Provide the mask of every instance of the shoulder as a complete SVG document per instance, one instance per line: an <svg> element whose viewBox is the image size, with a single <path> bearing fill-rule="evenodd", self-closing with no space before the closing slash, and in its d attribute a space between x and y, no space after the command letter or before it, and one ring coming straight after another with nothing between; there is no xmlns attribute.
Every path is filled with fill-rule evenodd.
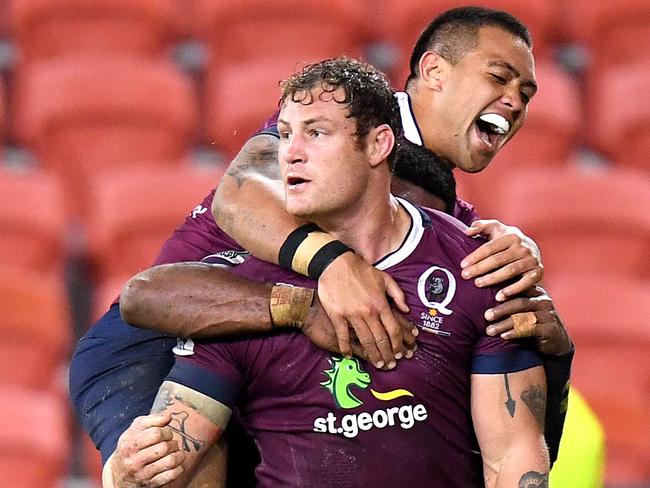
<svg viewBox="0 0 650 488"><path fill-rule="evenodd" d="M435 235L441 247L451 250L455 250L466 255L472 252L485 242L485 239L481 237L469 237L464 233L468 226L456 218L445 213L437 210L426 208L420 208L421 212L428 218L428 227L430 232Z"/></svg>

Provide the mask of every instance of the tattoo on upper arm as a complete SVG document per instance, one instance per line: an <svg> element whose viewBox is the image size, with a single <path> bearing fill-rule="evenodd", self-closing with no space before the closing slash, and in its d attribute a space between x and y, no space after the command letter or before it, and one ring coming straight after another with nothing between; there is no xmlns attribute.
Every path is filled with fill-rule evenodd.
<svg viewBox="0 0 650 488"><path fill-rule="evenodd" d="M505 387L507 396L507 400L504 403L511 417L514 417L516 405L516 401L512 397L510 390L509 382L507 373L505 373L504 376Z"/></svg>
<svg viewBox="0 0 650 488"><path fill-rule="evenodd" d="M529 471L523 475L520 479L518 484L518 488L548 488L548 473L541 473L533 471Z"/></svg>
<svg viewBox="0 0 650 488"><path fill-rule="evenodd" d="M546 393L544 389L536 385L532 385L521 393L521 398L533 414L542 430L544 429L546 402Z"/></svg>
<svg viewBox="0 0 650 488"><path fill-rule="evenodd" d="M237 156L226 173L226 175L235 179L239 189L251 174L258 174L273 180L280 180L280 175L278 161L278 142L276 138L272 136L267 136L256 140L250 141Z"/></svg>

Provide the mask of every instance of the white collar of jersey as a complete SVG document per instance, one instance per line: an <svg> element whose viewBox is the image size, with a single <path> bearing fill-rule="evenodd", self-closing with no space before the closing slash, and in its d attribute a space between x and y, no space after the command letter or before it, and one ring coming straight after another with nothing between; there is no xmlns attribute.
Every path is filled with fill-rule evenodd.
<svg viewBox="0 0 650 488"><path fill-rule="evenodd" d="M411 108L410 97L406 92L396 92L395 95L398 101L402 122L404 134L407 140L420 146L423 146L422 138Z"/></svg>
<svg viewBox="0 0 650 488"><path fill-rule="evenodd" d="M424 231L422 216L416 207L409 202L401 198L392 196L398 201L411 217L411 226L404 240L398 249L383 258L375 264L376 268L383 271L401 262L411 255L421 241Z"/></svg>

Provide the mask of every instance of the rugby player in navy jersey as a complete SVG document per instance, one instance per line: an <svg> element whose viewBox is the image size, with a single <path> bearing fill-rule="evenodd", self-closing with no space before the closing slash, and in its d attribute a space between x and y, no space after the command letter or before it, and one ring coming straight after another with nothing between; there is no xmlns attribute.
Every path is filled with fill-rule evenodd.
<svg viewBox="0 0 650 488"><path fill-rule="evenodd" d="M280 258L317 276L319 266L307 250L317 242L328 241L333 254L350 252L343 242L368 262L390 273L404 291L410 319L422 332L414 358L391 371L376 370L371 363L330 353L313 345L304 335L278 330L271 335L198 343L178 353L176 362L158 394L152 410L170 417L168 426L179 449L174 454L182 469L170 461L159 474L171 486L186 486L203 457L220 438L235 406L245 427L253 436L263 458L256 472L260 486L413 486L478 487L547 486L549 461L543 435L546 385L542 362L530 346L485 335L484 310L495 304L496 287L478 288L461 277L460 261L481 244L464 234L464 225L443 213L419 208L390 194L391 168L395 152L395 134L400 128L398 105L384 77L370 66L344 57L308 66L284 84L278 128L280 136L279 158L288 212L314 223L294 235L294 242L283 247ZM303 321L310 310L315 280L251 257L232 269L235 275L274 284L269 316L276 329Z"/></svg>
<svg viewBox="0 0 650 488"><path fill-rule="evenodd" d="M128 326L120 319L116 305L107 314L79 344L72 366L71 388L77 412L85 428L102 451L104 462L114 449L118 438L134 417L147 412L160 381L169 368L174 340L159 333L139 331ZM542 277L538 257L519 233L494 223L476 225L475 230L483 230L494 240L473 253L470 260L480 262L477 266L467 268L475 275L499 269L483 278L494 284L524 271L525 277L513 286L523 288ZM180 306L184 291L174 287L158 286L154 292L159 302L168 303L172 300L179 306L165 307L167 324L159 318L151 326L168 327L169 333L176 333L181 324L188 324L180 333L192 334L191 317L195 326L214 334L219 333L215 316L224 314L230 306L240 313L244 307L235 307L232 303L216 307L221 288L215 285L213 276L206 274L191 281L196 286L189 297L196 298L196 287L203 284L205 303L212 304L208 312L197 313L196 303L186 299L186 306ZM192 214L185 224L165 246L157 263L200 259L207 254L241 248L216 227L206 211L213 201L211 194ZM272 136L259 135L249 142L233 164L229 178L224 179L224 184L242 183L231 196L226 190L219 197L233 198L233 202L250 199L250 194L262 196L264 191L254 183L264 183L263 174L272 175L276 163L277 139ZM551 355L567 352L570 343L561 324L554 314L552 304L546 295L507 301L495 308L496 334L513 328L509 314L533 310L538 322L534 331L541 339L541 346ZM341 286L341 268L349 265L354 256L344 254L330 266L323 277L337 276L329 280L344 289L355 289L348 294L355 297L351 304L365 310L384 294L385 275L379 278L362 269L363 261L356 260L348 274L357 284L367 280L366 287ZM463 45L476 51L477 33L484 33L487 25L512 35L511 28L501 25L505 21L485 11L477 16L476 12L465 11L454 19L466 18L470 28L464 34L469 36ZM418 94L418 90L424 90L417 75L409 90L413 110L418 118L428 116L419 114L417 108L431 91ZM253 230L273 243L274 232L272 228L275 217L264 221L263 227L257 228L253 218ZM423 136L425 144L434 149L445 147L444 140L456 135L451 132L434 135L441 140ZM477 216L462 202L454 208L454 214L469 224ZM556 380L561 386L569 375L570 355L559 357L563 380ZM558 445L563 416L555 415L555 428L551 445ZM391 354L391 348L380 342L383 338L379 334L376 354ZM229 263L238 261L241 256L231 253L223 259ZM377 323L387 316L384 308L374 314ZM435 106L430 115L433 120L442 107ZM359 315L357 310L344 311L339 314ZM224 206L225 222L232 207ZM475 79L476 83L488 83L486 73L485 78ZM556 360L548 357L544 363L548 366ZM132 402L128 410L122 411L126 401ZM508 46L514 40L511 35L504 42ZM425 132L429 128L420 122L419 128ZM471 91L465 94L466 100L476 94ZM281 243L283 233L281 228L277 233ZM458 41L459 32L457 28L453 34ZM421 55L431 60L431 52ZM511 286L509 295L518 289ZM134 375L131 368L138 369L138 374ZM216 325L211 330L206 323ZM208 290L213 294L210 302ZM516 131L510 130L508 138Z"/></svg>

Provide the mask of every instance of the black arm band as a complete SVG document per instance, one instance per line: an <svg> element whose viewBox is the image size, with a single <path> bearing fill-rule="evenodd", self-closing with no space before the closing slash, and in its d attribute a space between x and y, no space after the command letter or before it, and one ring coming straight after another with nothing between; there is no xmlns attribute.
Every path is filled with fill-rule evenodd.
<svg viewBox="0 0 650 488"><path fill-rule="evenodd" d="M295 253L300 244L305 240L310 232L319 230L318 226L312 223L309 223L299 227L290 233L282 245L279 252L278 262L281 267L291 270L292 268L292 264Z"/></svg>
<svg viewBox="0 0 650 488"><path fill-rule="evenodd" d="M335 240L327 244L316 253L310 262L308 268L308 276L317 281L329 264L342 254L353 250L339 241Z"/></svg>

